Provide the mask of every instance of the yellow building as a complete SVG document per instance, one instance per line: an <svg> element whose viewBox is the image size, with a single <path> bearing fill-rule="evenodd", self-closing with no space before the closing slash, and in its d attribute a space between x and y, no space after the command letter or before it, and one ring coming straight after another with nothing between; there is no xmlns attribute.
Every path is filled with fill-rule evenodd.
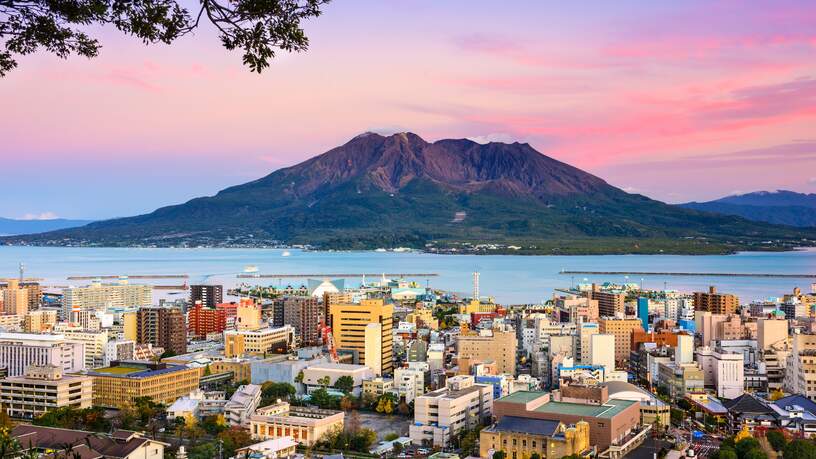
<svg viewBox="0 0 816 459"><path fill-rule="evenodd" d="M460 314L485 313L491 313L496 311L496 305L491 302L484 303L479 300L474 299L468 303L460 305Z"/></svg>
<svg viewBox="0 0 816 459"><path fill-rule="evenodd" d="M131 311L127 312L124 312L122 317L123 329L123 339L138 342L138 316L136 311Z"/></svg>
<svg viewBox="0 0 816 459"><path fill-rule="evenodd" d="M567 426L560 421L518 417L512 416L504 416L494 425L480 431L480 457L489 458L491 451L502 451L506 453L506 457L517 459L529 459L532 454L536 453L543 459L560 459L566 456L574 455L588 456L592 448L590 444L589 425L586 421L580 421L572 426Z"/></svg>
<svg viewBox="0 0 816 459"><path fill-rule="evenodd" d="M113 361L110 367L96 369L87 373L93 378L93 405L116 408L132 403L135 398L142 397L148 397L158 403L171 404L178 398L188 394L198 388L201 369L160 363Z"/></svg>
<svg viewBox="0 0 816 459"><path fill-rule="evenodd" d="M340 349L356 351L359 353L359 363L379 370L378 374L390 374L393 370L392 340L393 310L393 304L387 304L381 299L363 299L360 304L343 303L331 304L330 309L331 324L336 347ZM366 327L370 324L379 324L379 335L377 340L369 339L366 347ZM373 327L368 330L370 339L371 332ZM373 351L376 347L380 352Z"/></svg>
<svg viewBox="0 0 816 459"><path fill-rule="evenodd" d="M434 330L438 329L439 325L438 320L433 315L433 310L429 308L417 307L414 311L406 316L406 321L412 323L417 324L418 328L420 323L426 327Z"/></svg>
<svg viewBox="0 0 816 459"><path fill-rule="evenodd" d="M294 328L290 325L284 325L283 327L273 328L268 328L257 330L228 330L224 332L224 354L226 358L239 357L245 355L262 355L270 353L275 354L287 353L290 349L294 341Z"/></svg>
<svg viewBox="0 0 816 459"><path fill-rule="evenodd" d="M50 331L57 322L57 311L42 309L28 312L24 318L23 325L24 331L28 333L41 333Z"/></svg>
<svg viewBox="0 0 816 459"><path fill-rule="evenodd" d="M344 413L340 411L317 409L301 407L291 407L287 402L280 402L275 404L257 409L249 419L251 437L256 440L265 440L284 437L290 437L295 441L307 446L312 445L327 433L335 429L342 430L344 425Z"/></svg>

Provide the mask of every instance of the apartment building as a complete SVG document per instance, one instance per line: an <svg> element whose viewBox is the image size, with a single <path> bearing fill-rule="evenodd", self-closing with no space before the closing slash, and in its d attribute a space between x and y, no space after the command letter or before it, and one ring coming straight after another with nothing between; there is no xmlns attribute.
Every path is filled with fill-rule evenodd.
<svg viewBox="0 0 816 459"><path fill-rule="evenodd" d="M399 367L394 370L394 388L400 396L404 397L406 403L410 403L425 393L426 381L429 380L430 368L426 362L410 362L407 367Z"/></svg>
<svg viewBox="0 0 816 459"><path fill-rule="evenodd" d="M316 346L320 344L318 328L322 317L322 308L316 297L309 296L297 297L284 297L283 304L283 324L291 325L294 329L297 342L303 347Z"/></svg>
<svg viewBox="0 0 816 459"><path fill-rule="evenodd" d="M184 315L180 309L172 307L151 306L140 308L137 312L137 344L149 344L159 347L176 354L186 354L187 342L187 329Z"/></svg>
<svg viewBox="0 0 816 459"><path fill-rule="evenodd" d="M206 307L198 300L188 312L187 323L188 334L194 338L203 339L210 333L222 333L226 328L226 311L221 309Z"/></svg>
<svg viewBox="0 0 816 459"><path fill-rule="evenodd" d="M224 333L224 354L226 358L238 357L247 355L283 354L288 352L292 347L295 335L293 327L285 324L283 327L275 328L267 328L256 330L226 330Z"/></svg>
<svg viewBox="0 0 816 459"><path fill-rule="evenodd" d="M254 414L249 417L250 431L252 438L256 440L266 440L285 437L290 437L295 441L305 446L311 446L328 432L337 429L342 430L344 425L344 413L340 411L318 409L302 407L292 407L286 402L278 402L278 403L257 409Z"/></svg>
<svg viewBox="0 0 816 459"><path fill-rule="evenodd" d="M91 369L103 366L105 362L106 347L109 340L108 331L106 330L94 331L76 327L58 327L57 331L63 335L67 341L72 342L80 343L84 345L85 359L85 369Z"/></svg>
<svg viewBox="0 0 816 459"><path fill-rule="evenodd" d="M616 362L628 361L631 350L632 335L633 331L644 331L641 320L635 317L604 317L599 320L599 332L602 334L610 334L615 336L615 358Z"/></svg>
<svg viewBox="0 0 816 459"><path fill-rule="evenodd" d="M24 316L29 310L30 305L29 300L29 290L21 286L19 280L15 279L7 279L5 288L0 293L0 297L3 301L3 313L6 315L15 315Z"/></svg>
<svg viewBox="0 0 816 459"><path fill-rule="evenodd" d="M696 350L697 361L704 374L704 385L715 389L718 398L733 399L738 397L744 393L745 382L744 367L744 355L740 353L729 353L719 348L701 347Z"/></svg>
<svg viewBox="0 0 816 459"><path fill-rule="evenodd" d="M463 334L457 337L456 346L458 358L462 360L467 360L471 363L492 361L496 363L497 372L516 375L517 335L511 327L501 328L497 327L489 330L481 330L478 334L474 333Z"/></svg>
<svg viewBox="0 0 816 459"><path fill-rule="evenodd" d="M103 283L97 280L85 287L71 287L63 289L62 315L63 319L70 319L72 311L89 310L104 311L109 308L122 308L148 306L152 304L152 286L146 285L129 284L127 280L123 279L116 283Z"/></svg>
<svg viewBox="0 0 816 459"><path fill-rule="evenodd" d="M598 305L598 313L599 317L621 315L625 314L625 306L626 296L625 292L601 290L599 286L593 283L591 290L584 293L588 299L597 301Z"/></svg>
<svg viewBox="0 0 816 459"><path fill-rule="evenodd" d="M459 375L448 379L445 388L424 394L415 399L415 410L414 423L409 426L410 437L413 444L423 446L431 446L444 448L449 446L452 439L463 429L471 429L491 418L493 413L493 385L476 384L473 376Z"/></svg>
<svg viewBox="0 0 816 459"><path fill-rule="evenodd" d="M55 365L30 365L22 376L7 377L0 380L0 402L10 417L21 419L33 419L46 412L60 407L71 406L79 409L91 407L92 401L92 379L84 375L63 374L63 369Z"/></svg>
<svg viewBox="0 0 816 459"><path fill-rule="evenodd" d="M171 404L178 398L188 394L198 388L200 369L162 363L134 361L113 361L109 367L100 368L87 372L88 376L93 377L93 405L114 408L119 408L133 402L137 397L148 397L158 403Z"/></svg>
<svg viewBox="0 0 816 459"><path fill-rule="evenodd" d="M82 371L85 366L84 346L80 343L66 341L65 335L51 334L0 333L0 360L7 368L7 376L14 376L23 375L27 367L32 364L47 365L55 365L62 369L64 373L76 373Z"/></svg>
<svg viewBox="0 0 816 459"><path fill-rule="evenodd" d="M190 304L195 304L200 303L203 307L212 309L216 307L216 305L223 303L223 285L206 285L198 284L196 285L190 285Z"/></svg>
<svg viewBox="0 0 816 459"><path fill-rule="evenodd" d="M728 294L718 293L716 287L710 286L708 292L694 292L693 296L693 300L695 311L708 311L714 314L735 314L739 306L739 298L732 294Z"/></svg>
<svg viewBox="0 0 816 459"><path fill-rule="evenodd" d="M37 281L25 279L21 280L19 279L10 279L0 280L0 299L4 298L5 292L7 290L14 290L9 287L14 287L17 289L23 289L27 291L26 295L28 303L26 311L32 311L38 309L41 303L43 290L41 285ZM17 295L17 293L13 293L12 295Z"/></svg>
<svg viewBox="0 0 816 459"><path fill-rule="evenodd" d="M347 303L332 303L329 307L333 335L337 349L353 351L358 353L360 364L367 365L379 375L393 373L393 338L392 334L393 318L393 305L385 302L381 299L363 299L359 304Z"/></svg>

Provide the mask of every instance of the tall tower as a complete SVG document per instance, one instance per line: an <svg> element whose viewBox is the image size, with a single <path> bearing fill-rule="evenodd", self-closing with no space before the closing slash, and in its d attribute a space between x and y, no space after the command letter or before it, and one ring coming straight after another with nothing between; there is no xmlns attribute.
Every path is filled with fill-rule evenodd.
<svg viewBox="0 0 816 459"><path fill-rule="evenodd" d="M473 274L473 292L474 300L479 300L480 298L479 283L479 278L480 274L478 271L474 271Z"/></svg>

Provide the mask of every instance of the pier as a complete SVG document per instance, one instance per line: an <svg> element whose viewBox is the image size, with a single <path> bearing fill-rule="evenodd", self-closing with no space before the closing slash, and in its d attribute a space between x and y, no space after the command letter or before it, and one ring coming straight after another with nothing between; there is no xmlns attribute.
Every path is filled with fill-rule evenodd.
<svg viewBox="0 0 816 459"><path fill-rule="evenodd" d="M131 279L185 279L189 278L189 274L169 274L167 275L110 275L88 276L70 276L66 278L69 280L75 280L114 279L126 278Z"/></svg>
<svg viewBox="0 0 816 459"><path fill-rule="evenodd" d="M370 277L398 277L402 278L407 277L438 277L438 273L313 273L311 274L238 274L237 278L247 279L260 278L273 278L277 279L290 278L347 278Z"/></svg>
<svg viewBox="0 0 816 459"><path fill-rule="evenodd" d="M593 275L616 276L681 276L688 277L692 276L697 277L744 277L767 278L805 278L816 279L816 274L795 274L773 273L723 273L701 272L650 272L628 271L588 271L562 270L559 274L566 275Z"/></svg>

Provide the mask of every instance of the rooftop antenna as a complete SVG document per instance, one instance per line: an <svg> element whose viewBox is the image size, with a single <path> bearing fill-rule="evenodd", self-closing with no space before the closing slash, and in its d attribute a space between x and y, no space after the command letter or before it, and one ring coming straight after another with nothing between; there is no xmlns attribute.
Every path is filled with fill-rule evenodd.
<svg viewBox="0 0 816 459"><path fill-rule="evenodd" d="M25 267L24 263L20 262L19 265L19 282L22 283L24 279L24 273Z"/></svg>

